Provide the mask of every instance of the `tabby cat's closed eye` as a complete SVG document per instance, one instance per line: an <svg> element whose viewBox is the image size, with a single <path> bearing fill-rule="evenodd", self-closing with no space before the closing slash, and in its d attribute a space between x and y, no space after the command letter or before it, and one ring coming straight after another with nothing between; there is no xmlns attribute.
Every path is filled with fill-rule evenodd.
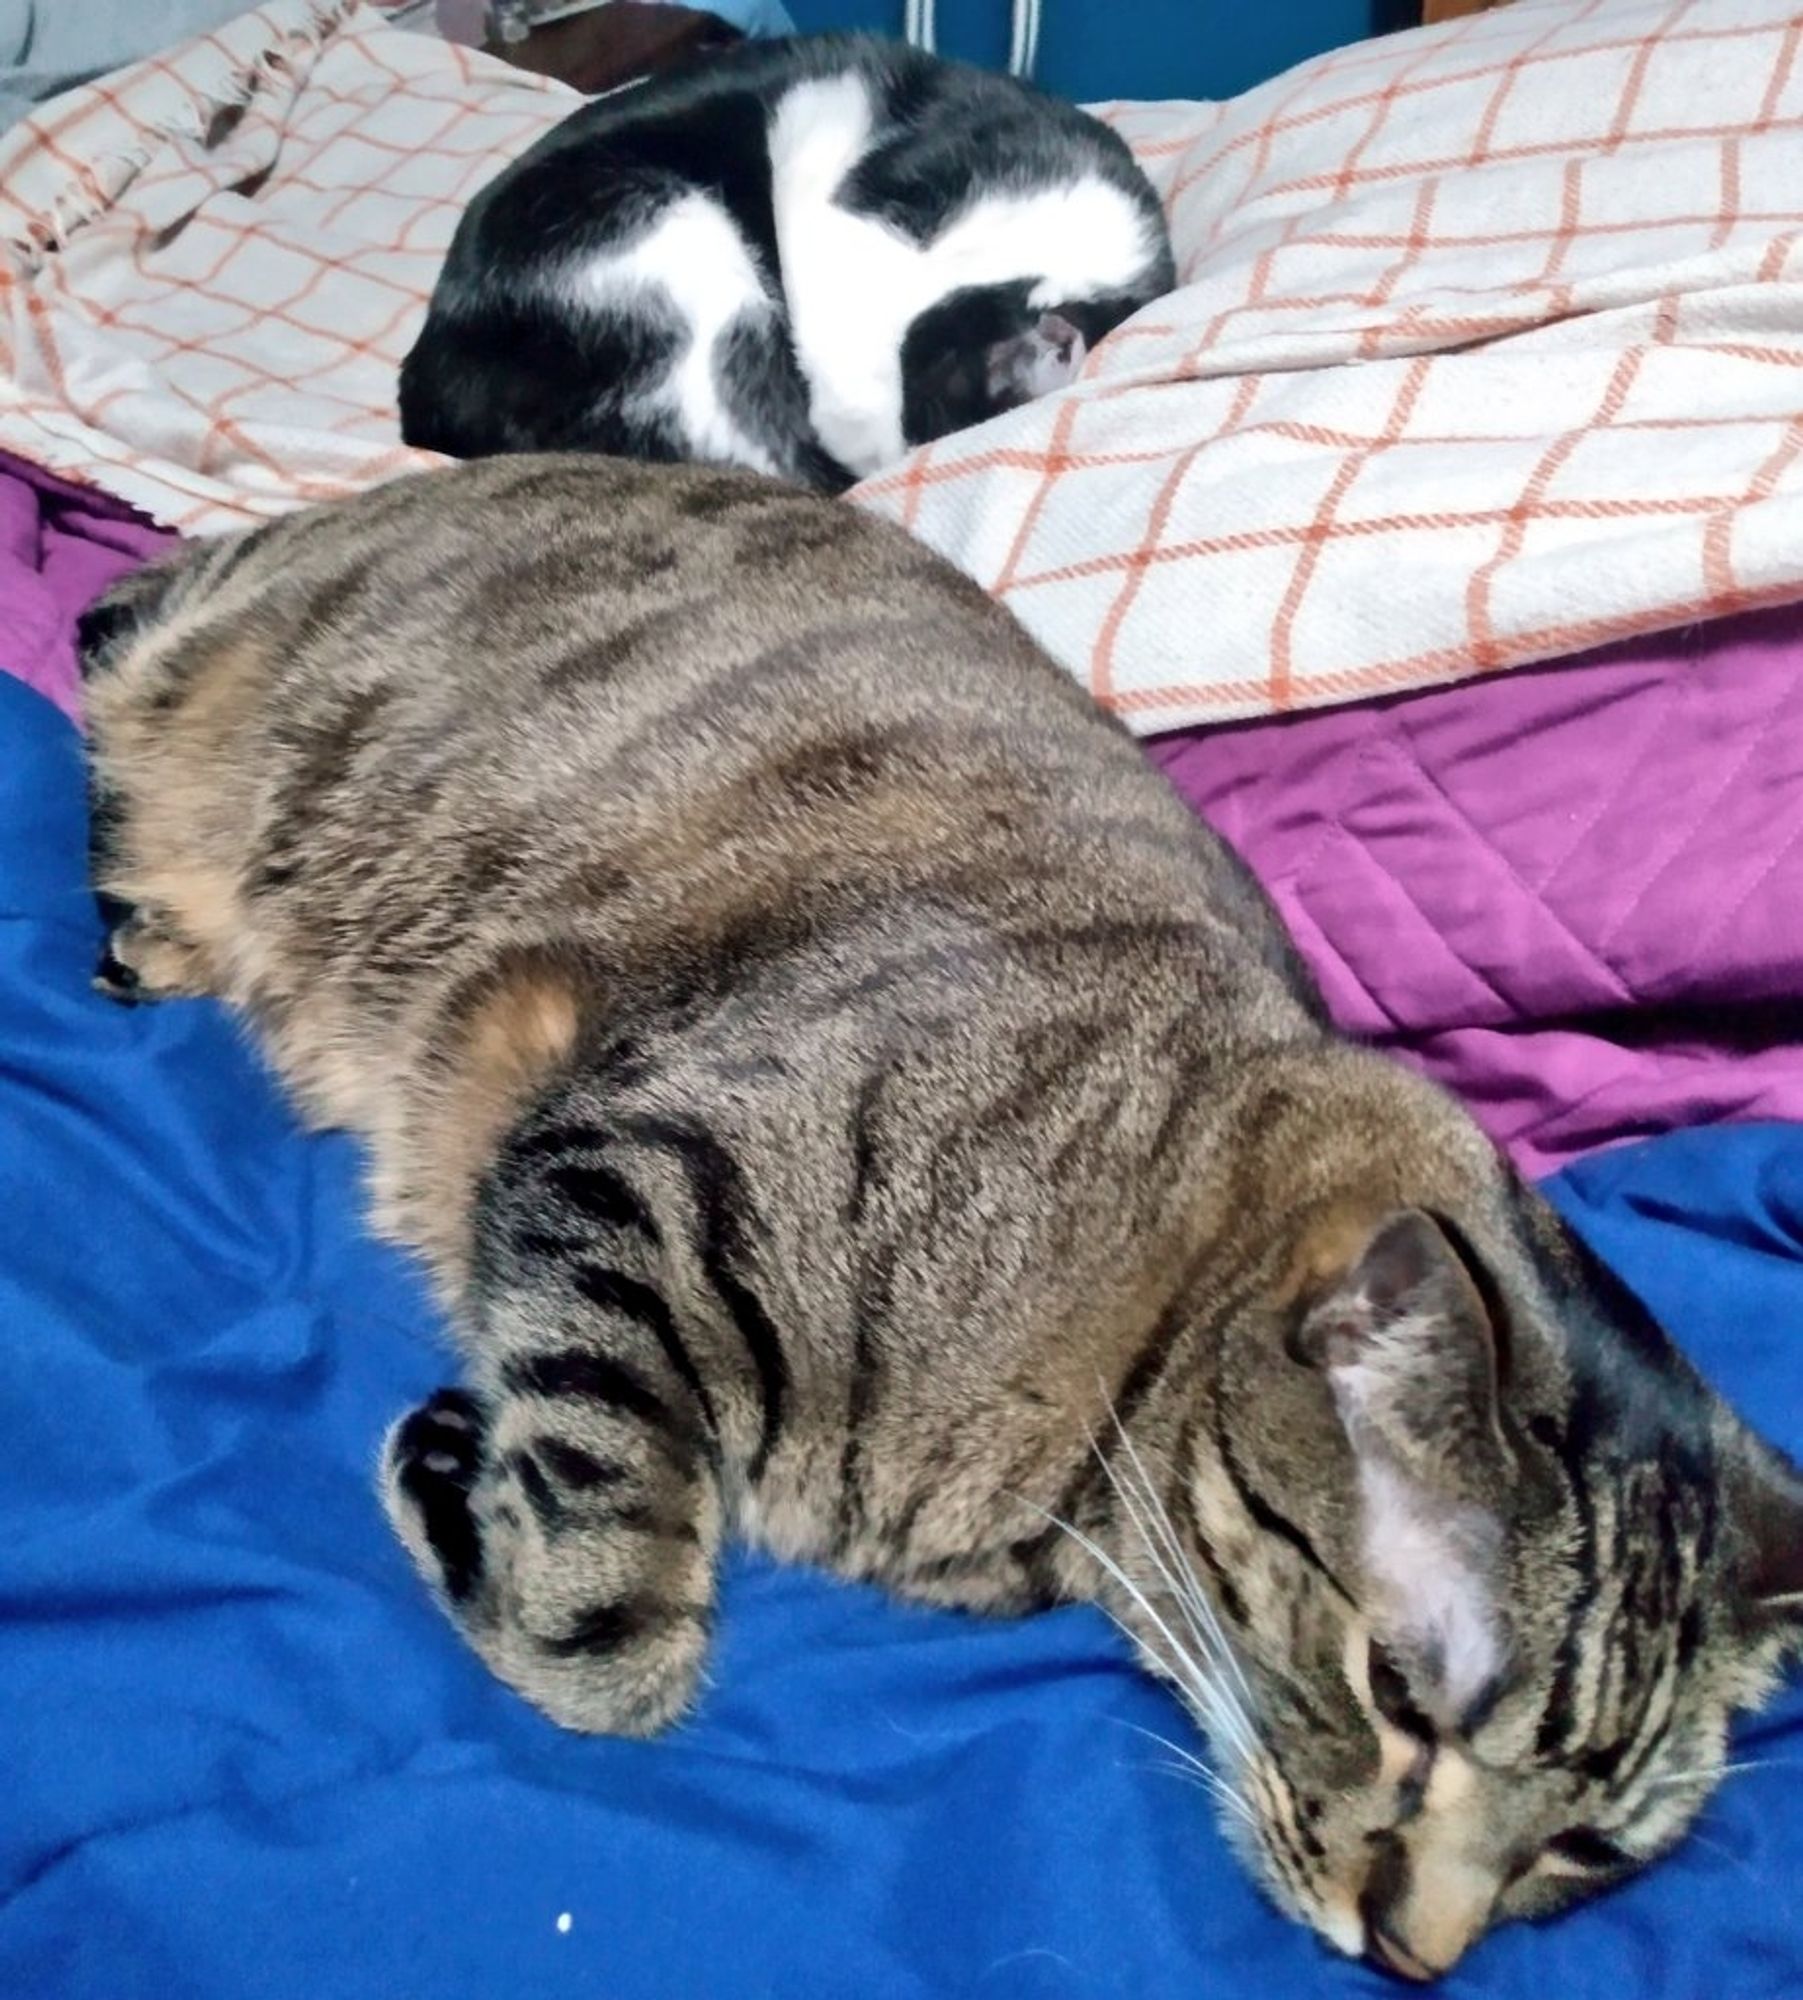
<svg viewBox="0 0 1803 2000"><path fill-rule="evenodd" d="M1435 1726L1411 1698L1405 1676L1381 1644L1373 1640L1369 1652L1367 1676L1374 1703L1380 1715L1395 1728L1425 1744L1432 1744L1436 1737Z"/></svg>
<svg viewBox="0 0 1803 2000"><path fill-rule="evenodd" d="M1556 1859L1584 1870L1600 1874L1619 1872L1633 1866L1633 1857L1612 1838L1593 1828L1581 1826L1567 1829L1553 1836L1546 1844L1545 1852Z"/></svg>

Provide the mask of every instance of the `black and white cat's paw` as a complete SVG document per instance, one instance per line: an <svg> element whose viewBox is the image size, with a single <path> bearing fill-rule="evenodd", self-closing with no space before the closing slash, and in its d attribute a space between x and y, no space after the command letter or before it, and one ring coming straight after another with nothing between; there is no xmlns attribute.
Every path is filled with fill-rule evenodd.
<svg viewBox="0 0 1803 2000"><path fill-rule="evenodd" d="M463 1604L476 1592L484 1572L481 1530L471 1500L485 1463L488 1423L482 1404L464 1390L445 1387L394 1425L383 1448L383 1488L385 1505L393 1527L424 1576L453 1604Z"/></svg>

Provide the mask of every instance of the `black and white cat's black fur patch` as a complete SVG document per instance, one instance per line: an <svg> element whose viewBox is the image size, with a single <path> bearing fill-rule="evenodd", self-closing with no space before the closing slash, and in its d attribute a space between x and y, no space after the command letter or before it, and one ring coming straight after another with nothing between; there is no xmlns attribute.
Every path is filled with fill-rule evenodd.
<svg viewBox="0 0 1803 2000"><path fill-rule="evenodd" d="M574 447L643 458L734 463L835 491L925 443L1069 382L1095 341L1175 282L1159 200L1117 135L1092 118L1019 82L873 37L836 35L747 44L582 107L485 187L463 216L399 387L406 441L458 457Z"/></svg>

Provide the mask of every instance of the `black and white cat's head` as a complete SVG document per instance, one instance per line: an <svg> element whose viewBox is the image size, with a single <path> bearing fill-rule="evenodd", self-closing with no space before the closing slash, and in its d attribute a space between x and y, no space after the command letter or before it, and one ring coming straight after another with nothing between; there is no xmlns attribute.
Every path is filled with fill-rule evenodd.
<svg viewBox="0 0 1803 2000"><path fill-rule="evenodd" d="M783 279L798 360L810 388L810 414L824 446L861 477L914 448L1071 384L1100 340L1176 282L1168 228L1158 197L1119 136L1100 122L1006 77L861 46L823 53L819 71L784 92L770 117L769 147Z"/></svg>
<svg viewBox="0 0 1803 2000"><path fill-rule="evenodd" d="M1131 312L1138 301L1113 297L1038 303L1035 285L1024 281L958 288L918 315L908 327L901 348L902 428L907 445L915 446L972 426L1069 385L1077 378L1093 345Z"/></svg>

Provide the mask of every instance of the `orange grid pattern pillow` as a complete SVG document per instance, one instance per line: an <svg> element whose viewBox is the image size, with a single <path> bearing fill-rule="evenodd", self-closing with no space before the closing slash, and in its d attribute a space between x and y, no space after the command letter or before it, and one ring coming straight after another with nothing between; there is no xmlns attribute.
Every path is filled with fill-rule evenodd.
<svg viewBox="0 0 1803 2000"><path fill-rule="evenodd" d="M1073 390L922 451L861 490L1000 595L1049 647L1140 732L1420 687L1803 592L1803 11L1777 0L1524 0L1524 4L1326 55L1228 104L1108 107L1168 199L1183 287L1104 343Z"/></svg>
<svg viewBox="0 0 1803 2000"><path fill-rule="evenodd" d="M1525 0L1509 9L1333 53L1230 103L1108 107L1168 198L1184 286L1103 345L1074 389L921 452L858 490L860 501L905 522L1000 595L1064 662L1141 731L1405 689L1554 655L1605 638L1803 594L1803 141L1802 10L1770 0ZM59 100L0 143L0 445L116 491L184 531L222 530L434 462L398 444L393 384L463 201L574 102L561 87L390 26L360 0L273 0L215 34Z"/></svg>

